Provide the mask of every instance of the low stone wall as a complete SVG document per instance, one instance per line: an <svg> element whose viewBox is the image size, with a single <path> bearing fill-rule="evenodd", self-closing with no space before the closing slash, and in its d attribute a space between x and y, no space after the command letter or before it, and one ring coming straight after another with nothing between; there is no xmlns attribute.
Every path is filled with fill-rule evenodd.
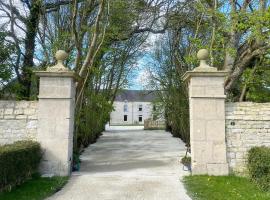
<svg viewBox="0 0 270 200"><path fill-rule="evenodd" d="M165 122L163 121L156 121L149 119L145 120L144 121L144 129L147 130L152 130L161 129L165 129Z"/></svg>
<svg viewBox="0 0 270 200"><path fill-rule="evenodd" d="M30 139L32 140L36 140L37 134L37 101L0 101L0 145L3 144L12 143L19 140L26 140Z"/></svg>
<svg viewBox="0 0 270 200"><path fill-rule="evenodd" d="M247 153L250 148L256 146L270 146L270 103L263 103L241 102L236 103L226 103L226 132L227 154L227 158L229 163L230 171L239 174L246 174L246 163Z"/></svg>

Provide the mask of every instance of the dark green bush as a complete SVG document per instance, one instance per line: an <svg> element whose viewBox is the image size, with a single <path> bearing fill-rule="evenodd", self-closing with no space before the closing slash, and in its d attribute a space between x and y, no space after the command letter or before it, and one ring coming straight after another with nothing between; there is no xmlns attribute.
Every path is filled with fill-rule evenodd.
<svg viewBox="0 0 270 200"><path fill-rule="evenodd" d="M248 166L249 174L251 178L259 187L260 188L265 191L270 191L270 148L264 146L260 147L254 147L248 151Z"/></svg>
<svg viewBox="0 0 270 200"><path fill-rule="evenodd" d="M12 144L5 145L0 147L0 191L10 189L14 186L20 184L30 177L34 173L37 171L39 163L41 159L41 149L39 143L31 141L19 141Z"/></svg>
<svg viewBox="0 0 270 200"><path fill-rule="evenodd" d="M105 129L105 125L110 119L110 113L113 109L112 105L108 101L102 94L97 94L86 91L84 95L84 102L81 110L77 111L76 118L76 131L77 143L75 147L76 151L81 151L79 150L86 147L90 144L95 143L98 138L104 130Z"/></svg>

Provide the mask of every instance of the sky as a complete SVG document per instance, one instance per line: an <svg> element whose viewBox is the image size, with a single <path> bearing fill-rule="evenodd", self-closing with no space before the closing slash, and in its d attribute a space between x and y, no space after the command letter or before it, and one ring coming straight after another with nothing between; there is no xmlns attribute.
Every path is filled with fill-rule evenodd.
<svg viewBox="0 0 270 200"><path fill-rule="evenodd" d="M144 49L143 56L139 57L137 61L137 65L136 69L132 75L134 76L129 76L128 82L129 80L129 86L127 89L137 90L141 90L146 89L147 83L148 79L149 81L150 76L148 68L151 60L151 53L153 50L154 49L156 40L158 40L161 34L152 34L150 33L146 41L147 45L146 44L147 48Z"/></svg>
<svg viewBox="0 0 270 200"><path fill-rule="evenodd" d="M129 84L130 82L128 89L137 90L143 90L145 87L149 78L149 74L147 70L147 64L149 61L149 55L147 54L138 59L137 64L138 65L136 70L133 74L133 76L130 76L129 79Z"/></svg>

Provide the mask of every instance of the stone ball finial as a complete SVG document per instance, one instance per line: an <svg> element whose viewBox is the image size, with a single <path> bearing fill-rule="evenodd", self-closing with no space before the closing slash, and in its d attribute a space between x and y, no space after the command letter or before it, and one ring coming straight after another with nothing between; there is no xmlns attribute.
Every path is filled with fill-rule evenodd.
<svg viewBox="0 0 270 200"><path fill-rule="evenodd" d="M198 51L197 56L197 57L200 61L200 65L193 70L196 71L207 72L212 71L217 71L217 68L212 67L208 65L206 61L208 60L209 56L209 51L206 49L202 49Z"/></svg>
<svg viewBox="0 0 270 200"><path fill-rule="evenodd" d="M66 60L68 56L68 54L63 50L59 50L55 53L55 57L57 61L61 60L62 61Z"/></svg>
<svg viewBox="0 0 270 200"><path fill-rule="evenodd" d="M200 60L207 60L209 57L209 51L206 49L202 49L200 50L199 50L197 54L197 58Z"/></svg>
<svg viewBox="0 0 270 200"><path fill-rule="evenodd" d="M56 72L58 72L65 71L63 72L68 71L70 70L64 66L63 61L67 59L68 55L68 53L67 53L63 50L59 50L55 53L55 57L57 61L57 64L54 66L47 68L47 71Z"/></svg>

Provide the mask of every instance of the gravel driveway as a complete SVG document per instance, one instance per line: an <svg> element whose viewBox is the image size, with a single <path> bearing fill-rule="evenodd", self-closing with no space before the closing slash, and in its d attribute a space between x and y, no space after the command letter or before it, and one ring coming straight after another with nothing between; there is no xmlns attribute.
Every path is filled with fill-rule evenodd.
<svg viewBox="0 0 270 200"><path fill-rule="evenodd" d="M179 139L172 137L170 133L162 131L126 130L107 130L100 138L97 143L90 145L84 152L81 157L82 163L80 172L73 173L68 183L64 188L49 199L52 200L190 200L181 181L182 176L187 175L187 172L183 171L180 161L181 157L185 154L185 147L183 142Z"/></svg>

